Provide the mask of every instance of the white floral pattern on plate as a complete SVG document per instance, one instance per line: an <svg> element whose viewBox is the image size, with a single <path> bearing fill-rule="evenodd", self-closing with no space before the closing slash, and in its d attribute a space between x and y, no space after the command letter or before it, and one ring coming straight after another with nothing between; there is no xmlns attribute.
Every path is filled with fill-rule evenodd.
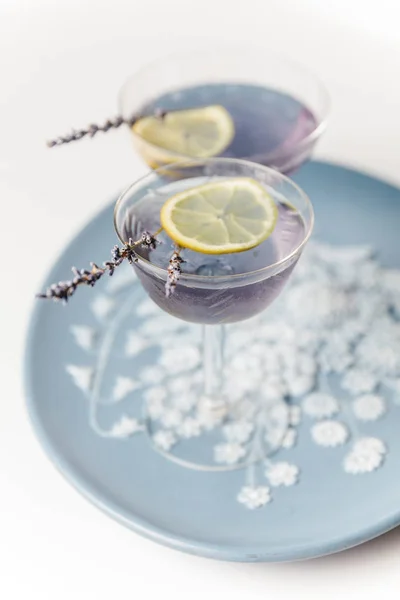
<svg viewBox="0 0 400 600"><path fill-rule="evenodd" d="M326 447L335 447L344 444L348 438L349 434L347 427L342 422L331 420L324 420L312 426L311 431L312 437L316 444Z"/></svg>
<svg viewBox="0 0 400 600"><path fill-rule="evenodd" d="M386 404L385 399L380 396L371 394L367 394L359 397L353 403L353 410L357 418L364 421L373 421L381 417L386 411Z"/></svg>
<svg viewBox="0 0 400 600"><path fill-rule="evenodd" d="M120 420L114 423L112 427L110 432L113 437L125 438L136 433L144 430L144 426L136 419L127 417L126 415L123 415Z"/></svg>
<svg viewBox="0 0 400 600"><path fill-rule="evenodd" d="M227 443L219 444L214 447L214 451L215 461L218 463L222 463L230 465L237 463L239 460L245 456L246 452L245 448L241 445L232 441Z"/></svg>
<svg viewBox="0 0 400 600"><path fill-rule="evenodd" d="M271 486L275 487L282 486L289 486L293 485L297 482L299 474L299 468L295 465L291 464L287 462L277 462L267 467L265 474Z"/></svg>
<svg viewBox="0 0 400 600"><path fill-rule="evenodd" d="M339 411L339 402L331 395L325 393L315 392L309 395L302 401L302 407L305 414L316 419L322 419L331 417Z"/></svg>
<svg viewBox="0 0 400 600"><path fill-rule="evenodd" d="M124 399L127 395L140 387L140 383L134 380L133 378L121 376L117 376L115 384L112 393L113 400L118 401Z"/></svg>
<svg viewBox="0 0 400 600"><path fill-rule="evenodd" d="M344 470L348 473L355 474L368 473L380 467L383 462L386 452L386 448L382 441L376 438L360 438L354 445L352 451L344 458Z"/></svg>
<svg viewBox="0 0 400 600"><path fill-rule="evenodd" d="M346 447L342 465L344 473L355 475L372 472L383 466L387 450L384 441L369 434L377 421L400 400L400 271L382 269L368 247L333 247L311 243L305 255L294 272L291 283L278 302L262 315L230 327L227 336L223 392L229 403L228 415L201 412L197 404L201 382L199 328L167 316L143 294L135 306L128 296L133 274L126 275L94 297L90 308L98 323L97 327L80 323L70 327L71 336L85 354L82 364L67 364L66 370L71 380L89 399L90 422L95 432L104 437L126 439L143 432L151 437L154 449L171 459L178 458L186 467L185 449L209 446L212 456L205 468L243 468L245 482L236 499L249 509L263 507L271 501L277 487L288 488L298 482L307 465L293 463L302 440L327 448ZM113 373L112 388L106 388L103 377L118 337L120 372ZM108 427L99 425L101 407L117 411ZM126 307L119 309L125 288L127 298ZM134 326L134 319L140 319L140 327ZM361 429L369 426L368 436Z"/></svg>
<svg viewBox="0 0 400 600"><path fill-rule="evenodd" d="M238 502L246 506L247 508L252 509L260 508L271 501L271 497L270 490L267 486L259 486L255 487L249 486L244 486L240 491L237 497Z"/></svg>

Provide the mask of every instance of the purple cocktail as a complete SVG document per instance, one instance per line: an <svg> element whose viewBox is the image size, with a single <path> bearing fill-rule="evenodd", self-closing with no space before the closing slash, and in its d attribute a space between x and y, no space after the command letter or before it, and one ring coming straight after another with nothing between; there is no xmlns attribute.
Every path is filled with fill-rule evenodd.
<svg viewBox="0 0 400 600"><path fill-rule="evenodd" d="M249 178L261 185L277 205L278 215L275 227L268 238L253 249L232 254L204 254L183 248L181 252L182 262L182 273L173 295L165 296L165 286L168 279L167 266L175 245L163 231L157 237L161 243L154 249L139 250L134 268L143 286L151 298L165 311L176 317L202 324L204 333L204 384L199 392L199 406L212 410L228 411L228 404L221 394L223 371L223 325L248 318L262 311L277 297L287 281L311 233L313 224L313 213L311 204L306 195L290 180L278 172L254 163L224 158L171 165L150 173L134 184L123 194L117 203L115 211L115 226L120 239L124 241L131 236L135 240L145 228L153 233L160 229L160 209L168 199L178 192L185 191L208 182L223 181L238 177Z"/></svg>
<svg viewBox="0 0 400 600"><path fill-rule="evenodd" d="M133 115L156 115L159 110L169 112L213 106L222 106L231 117L234 125L234 136L227 146L213 154L182 153L157 136L147 137L134 127L132 132L135 145L139 153L152 168L172 163L178 159L218 156L251 160L287 173L297 168L310 156L315 145L325 128L329 107L328 94L318 78L299 65L272 53L263 51L262 68L260 68L260 50L256 48L226 45L218 47L178 53L153 62L131 77L122 88L119 98L119 106L122 117L129 119Z"/></svg>
<svg viewBox="0 0 400 600"><path fill-rule="evenodd" d="M267 166L273 164L274 168L286 172L298 166L310 152L316 140L311 137L319 125L318 117L302 102L290 95L277 90L257 85L239 84L233 83L199 85L164 94L155 100L141 107L139 113L145 115L157 114L157 110L173 111L190 108L217 105L223 106L229 113L234 123L234 136L232 142L219 156L230 158L244 158Z"/></svg>
<svg viewBox="0 0 400 600"><path fill-rule="evenodd" d="M242 252L212 256L184 249L181 254L184 261L182 268L184 272L172 296L167 298L165 294L165 281L157 269L166 270L175 247L173 242L164 231L157 236L160 243L152 250L139 249L138 253L143 259L135 263L135 269L140 280L149 295L162 309L176 317L189 321L205 324L225 324L249 318L262 311L277 297L288 278L299 256L296 250L302 243L306 234L306 226L300 213L295 207L289 205L282 199L275 197L278 210L278 219L271 236L256 248ZM182 180L173 184L169 184L148 193L130 208L122 225L122 237L137 239L143 231L157 232L160 227L160 209L170 196L189 187L211 181L208 177ZM275 266L270 272L264 269ZM292 258L284 260L292 254Z"/></svg>

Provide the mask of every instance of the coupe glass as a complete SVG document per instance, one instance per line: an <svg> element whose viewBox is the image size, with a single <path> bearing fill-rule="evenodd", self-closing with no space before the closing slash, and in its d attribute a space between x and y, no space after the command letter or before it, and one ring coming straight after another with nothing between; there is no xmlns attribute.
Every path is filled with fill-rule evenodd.
<svg viewBox="0 0 400 600"><path fill-rule="evenodd" d="M317 141L325 129L329 108L329 99L325 88L318 78L301 66L282 57L264 50L246 47L225 45L220 47L177 53L150 63L128 79L119 94L119 112L127 119L136 114L148 114L159 108L169 110L202 106L209 104L223 104L231 114L235 123L235 136L233 142L221 156L251 160L287 173L293 171L309 158ZM132 130L134 145L141 156L153 168L174 162L185 157L150 143ZM237 94L240 86L243 93Z"/></svg>
<svg viewBox="0 0 400 600"><path fill-rule="evenodd" d="M275 231L276 257L274 261L268 260L262 268L252 266L253 254L248 252L243 273L228 273L230 255L200 255L201 264L195 273L182 273L173 295L167 298L165 294L165 286L168 274L166 269L151 263L151 253L141 255L133 266L139 279L150 298L165 311L174 317L200 324L203 331L203 382L199 386L195 403L199 412L219 422L229 417L229 412L233 407L229 399L223 394L224 374L224 329L227 324L245 320L263 311L275 300L284 287L310 236L314 220L312 206L306 194L293 182L281 173L258 164L240 160L218 158L170 165L151 172L131 185L117 201L114 215L115 229L122 243L130 235L139 237L144 225L154 233L160 226L159 211L154 211L153 197L161 196L161 202L178 189L194 187L205 180L220 178L250 177L264 186L278 204L282 202L299 216L303 225L295 246L286 244L287 231L279 229L279 218ZM141 212L140 223L133 225L135 213L138 209L139 203ZM149 214L146 218L146 200L149 199ZM181 257L186 258L184 249Z"/></svg>

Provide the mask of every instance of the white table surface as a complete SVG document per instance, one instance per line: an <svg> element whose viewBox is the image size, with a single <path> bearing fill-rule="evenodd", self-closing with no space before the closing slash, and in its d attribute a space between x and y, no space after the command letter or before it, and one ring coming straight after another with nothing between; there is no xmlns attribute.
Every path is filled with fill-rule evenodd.
<svg viewBox="0 0 400 600"><path fill-rule="evenodd" d="M319 560L283 565L246 565L222 563L181 554L147 541L110 520L77 494L52 467L33 435L24 408L21 369L25 332L33 297L45 273L68 239L122 187L146 170L130 149L129 137L120 131L52 151L45 149L43 141L54 134L115 114L117 89L128 73L167 50L177 49L209 39L248 40L280 50L310 66L323 77L332 94L333 112L329 130L318 149L317 155L368 170L400 184L400 87L399 83L400 59L399 16L395 1L337 0L333 3L317 0L247 0L238 4L230 0L0 0L0 180L1 316L0 357L2 390L0 408L0 598L54 600L126 598L220 598L337 599L399 598L400 584L400 529L357 549Z"/></svg>

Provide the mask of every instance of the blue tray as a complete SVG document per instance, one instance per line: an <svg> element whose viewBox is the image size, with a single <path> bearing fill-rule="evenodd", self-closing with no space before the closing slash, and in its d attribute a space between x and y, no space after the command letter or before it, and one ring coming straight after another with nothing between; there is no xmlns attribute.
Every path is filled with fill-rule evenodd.
<svg viewBox="0 0 400 600"><path fill-rule="evenodd" d="M142 309L129 323L131 361L115 350L107 357L107 338L112 322L115 348L122 348L127 332L125 326L122 305L125 292L123 276L97 285L95 290L82 289L66 308L56 304L38 301L34 308L27 343L25 366L25 382L28 408L37 435L53 463L80 492L103 511L140 534L176 549L217 559L237 561L284 561L314 557L342 550L377 536L400 523L400 412L394 404L379 421L365 425L365 434L380 437L389 451L381 468L356 476L345 473L341 463L349 450L346 442L335 448L320 448L312 442L309 423L300 425L297 444L282 450L285 462L296 463L301 471L301 481L289 490L284 486L274 490L274 500L257 510L250 510L236 499L243 486L243 468L217 472L188 469L156 450L140 420L140 378L149 381L158 374L150 367L155 348L138 348L135 334L148 320L160 318L160 327L168 331L168 317L153 313L144 293L128 271L131 304ZM400 267L399 227L400 223L400 190L356 171L329 164L310 162L293 177L310 196L315 208L317 238L333 244L373 244L383 265ZM85 227L69 245L50 273L46 283L66 279L72 265L83 266L93 259L106 257L115 240L111 204ZM104 362L100 379L94 368L98 361ZM95 404L87 392L97 386ZM168 451L168 440L164 440L164 450Z"/></svg>

